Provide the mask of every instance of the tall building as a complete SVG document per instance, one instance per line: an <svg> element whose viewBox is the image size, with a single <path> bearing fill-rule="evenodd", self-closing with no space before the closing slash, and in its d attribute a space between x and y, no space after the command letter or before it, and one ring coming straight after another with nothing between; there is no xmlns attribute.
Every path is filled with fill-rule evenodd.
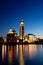
<svg viewBox="0 0 43 65"><path fill-rule="evenodd" d="M24 23L23 18L20 22L20 36L19 37L21 40L24 39Z"/></svg>

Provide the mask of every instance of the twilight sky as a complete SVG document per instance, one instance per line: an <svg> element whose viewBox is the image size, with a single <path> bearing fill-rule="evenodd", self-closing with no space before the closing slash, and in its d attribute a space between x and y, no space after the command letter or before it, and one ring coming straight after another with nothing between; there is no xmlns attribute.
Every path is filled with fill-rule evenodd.
<svg viewBox="0 0 43 65"><path fill-rule="evenodd" d="M25 24L24 27L25 25L25 34L31 33L36 35L37 36L43 37L43 0L0 0L0 36L6 36L7 33L10 28L14 28L12 29L17 30L15 31L19 34L20 20L23 19Z"/></svg>

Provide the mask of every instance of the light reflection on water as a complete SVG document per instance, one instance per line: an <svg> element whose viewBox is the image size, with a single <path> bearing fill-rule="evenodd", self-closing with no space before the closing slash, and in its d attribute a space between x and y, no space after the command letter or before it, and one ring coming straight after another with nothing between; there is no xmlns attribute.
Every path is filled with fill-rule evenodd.
<svg viewBox="0 0 43 65"><path fill-rule="evenodd" d="M27 65L32 65L32 64L34 65L34 64L36 64L37 61L40 62L40 63L38 63L37 65L39 64L39 65L41 65L40 63L42 63L42 60L43 60L43 45L29 44L29 45L15 45L15 46L7 46L7 45L2 45L2 60L4 62L4 64L6 64L6 61L9 65L26 65L27 62ZM40 58L41 58L41 62L40 62ZM34 63L35 60L35 63ZM31 60L33 60L31 61ZM39 59L38 58L39 58ZM37 59L38 59L38 60ZM33 61L33 62L32 62Z"/></svg>
<svg viewBox="0 0 43 65"><path fill-rule="evenodd" d="M14 56L15 58L16 52L16 46L8 46L8 60L11 65L13 61Z"/></svg>
<svg viewBox="0 0 43 65"><path fill-rule="evenodd" d="M37 51L37 47L34 43L34 45L28 45L29 50L28 48L28 50L30 59L36 55Z"/></svg>

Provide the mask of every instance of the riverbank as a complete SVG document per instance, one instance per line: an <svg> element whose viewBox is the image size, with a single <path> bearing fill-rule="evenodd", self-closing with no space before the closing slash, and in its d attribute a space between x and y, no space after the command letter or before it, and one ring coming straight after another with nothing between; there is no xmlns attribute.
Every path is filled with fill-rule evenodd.
<svg viewBox="0 0 43 65"><path fill-rule="evenodd" d="M5 42L0 42L0 45L18 45L16 44L21 45L33 44L43 44L43 42L36 42L38 41L30 43L27 42L23 43L11 42L7 42L3 43Z"/></svg>

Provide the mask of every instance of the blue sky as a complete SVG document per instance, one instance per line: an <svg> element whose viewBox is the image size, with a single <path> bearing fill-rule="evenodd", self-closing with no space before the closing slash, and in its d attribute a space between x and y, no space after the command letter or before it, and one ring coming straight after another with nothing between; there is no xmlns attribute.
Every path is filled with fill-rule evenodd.
<svg viewBox="0 0 43 65"><path fill-rule="evenodd" d="M37 36L43 37L43 0L0 0L0 36L6 36L7 33L10 28L11 28L15 29L18 34L19 34L20 21L22 17L23 21L24 19L25 27L25 34L31 33L36 35Z"/></svg>

